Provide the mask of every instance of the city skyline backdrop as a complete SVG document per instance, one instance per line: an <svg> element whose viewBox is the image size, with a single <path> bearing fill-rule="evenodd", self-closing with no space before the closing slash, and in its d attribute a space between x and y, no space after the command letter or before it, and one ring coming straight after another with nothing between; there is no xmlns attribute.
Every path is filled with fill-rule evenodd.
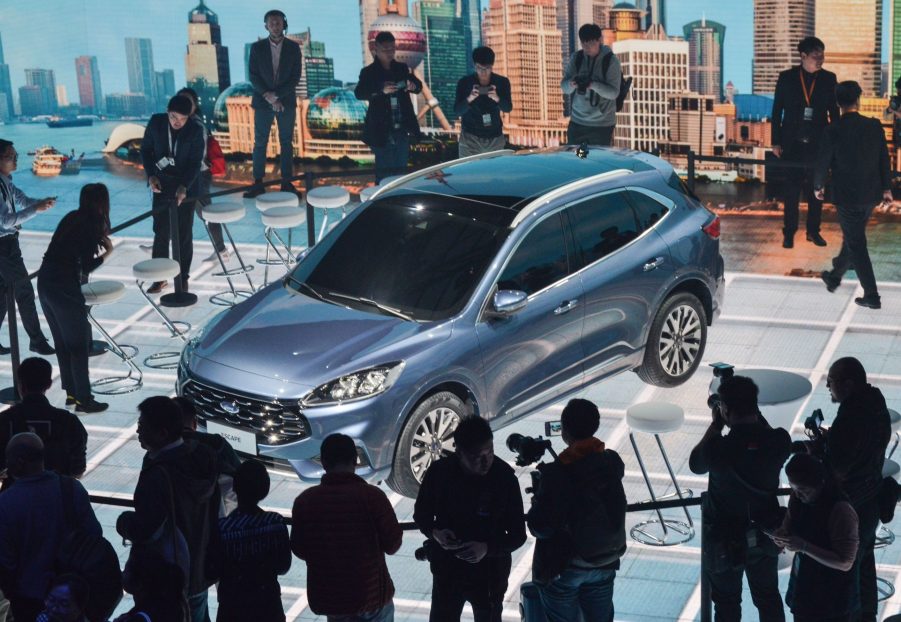
<svg viewBox="0 0 901 622"><path fill-rule="evenodd" d="M199 0L169 0L144 4L139 12L129 3L114 3L85 0L47 0L39 11L22 3L5 7L0 22L0 37L14 92L25 83L25 69L37 67L55 70L56 84L65 87L70 101L78 99L75 69L75 57L97 56L104 93L123 93L129 91L125 46L126 37L150 38L153 43L154 66L158 71L172 69L177 85L185 84L185 63L187 15ZM740 92L751 93L751 59L753 52L753 0L725 3L714 0L670 0L666 5L666 22L669 35L682 35L683 25L703 17L726 25L723 81L731 81ZM334 59L335 79L354 82L362 65L358 0L333 0L325 12L311 0L294 0L280 5L288 16L289 32L311 31L314 39L324 42L329 56ZM262 25L263 7L232 0L212 0L206 4L219 15L223 45L228 48L232 83L244 81L244 45L266 35ZM883 31L883 62L887 57L888 26ZM889 16L888 0L884 0L883 16ZM40 40L55 41L55 45L43 44Z"/></svg>

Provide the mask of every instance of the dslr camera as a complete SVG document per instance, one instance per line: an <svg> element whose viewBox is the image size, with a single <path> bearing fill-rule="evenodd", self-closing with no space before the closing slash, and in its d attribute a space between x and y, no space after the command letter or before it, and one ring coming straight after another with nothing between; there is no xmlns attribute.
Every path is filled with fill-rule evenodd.
<svg viewBox="0 0 901 622"><path fill-rule="evenodd" d="M551 444L551 439L542 437L529 437L518 433L514 433L508 436L506 443L507 448L516 454L516 466L526 466L539 462L547 451L556 462L558 457ZM537 464L537 470L530 471L531 486L526 488L526 492L532 494L537 488L540 480L542 464ZM545 435L550 436L559 436L562 431L560 421L550 421L545 423Z"/></svg>
<svg viewBox="0 0 901 622"><path fill-rule="evenodd" d="M809 444L813 450L813 453L818 454L822 450L825 440L825 432L822 428L822 424L824 419L821 409L815 409L804 421L805 433L810 440L808 441L792 441L792 453L807 453Z"/></svg>
<svg viewBox="0 0 901 622"><path fill-rule="evenodd" d="M714 378L720 378L720 384L729 380L734 376L734 366L726 363L718 362L709 364L713 371ZM718 418L722 418L722 409L721 411L722 400L720 394L715 392L708 396L707 405L711 410L716 412Z"/></svg>
<svg viewBox="0 0 901 622"><path fill-rule="evenodd" d="M405 80L400 80L395 83L395 86L398 91L405 91L407 87L407 81Z"/></svg>
<svg viewBox="0 0 901 622"><path fill-rule="evenodd" d="M591 83L591 78L587 75L577 75L574 79L577 85L577 89L579 94L584 94Z"/></svg>

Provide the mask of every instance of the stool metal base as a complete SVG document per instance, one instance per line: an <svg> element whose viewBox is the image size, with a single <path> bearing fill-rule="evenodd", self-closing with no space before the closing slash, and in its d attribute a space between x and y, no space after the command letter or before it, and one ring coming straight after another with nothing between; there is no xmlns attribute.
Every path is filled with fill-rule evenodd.
<svg viewBox="0 0 901 622"><path fill-rule="evenodd" d="M220 253L216 253L221 270L220 272L212 273L212 276L225 278L230 290L215 294L209 299L212 304L220 306L233 306L242 300L247 298L255 292L255 287L249 274L254 269L254 265L246 265L235 243L227 226L223 223L221 227L228 239L235 256L239 263L239 267L228 269ZM231 279L241 275L245 277L248 283L249 291L237 289ZM212 242L212 235L208 223L204 222Z"/></svg>
<svg viewBox="0 0 901 622"><path fill-rule="evenodd" d="M884 601L892 597L895 593L895 588L892 582L886 579L877 576L876 582L877 586L878 603Z"/></svg>
<svg viewBox="0 0 901 622"><path fill-rule="evenodd" d="M197 295L189 292L174 292L172 293L161 296L159 304L163 306L175 308L195 305L198 299Z"/></svg>
<svg viewBox="0 0 901 622"><path fill-rule="evenodd" d="M141 389L143 385L143 380L141 376L134 376L131 369L127 375L108 376L91 382L92 393L106 395L120 395L134 392Z"/></svg>
<svg viewBox="0 0 901 622"><path fill-rule="evenodd" d="M0 403L9 405L13 405L17 404L20 400L18 393L14 387L8 387L0 390Z"/></svg>
<svg viewBox="0 0 901 622"><path fill-rule="evenodd" d="M896 537L893 531L882 524L877 532L874 547L875 549L888 547L894 542Z"/></svg>
<svg viewBox="0 0 901 622"><path fill-rule="evenodd" d="M92 340L91 347L89 353L89 357L99 356L108 352L111 348L108 342L100 340Z"/></svg>
<svg viewBox="0 0 901 622"><path fill-rule="evenodd" d="M214 305L231 307L240 302L249 298L253 295L253 292L242 290L235 290L234 292L228 291L216 294L210 297L209 302Z"/></svg>
<svg viewBox="0 0 901 622"><path fill-rule="evenodd" d="M671 546L681 544L690 541L695 535L694 528L686 523L673 519L667 518L662 520L656 519L650 519L637 524L630 531L630 537L640 543L652 546ZM654 534L648 528L654 525L661 525L662 537Z"/></svg>
<svg viewBox="0 0 901 622"><path fill-rule="evenodd" d="M658 497L657 495L655 499L646 499L639 502L640 503L651 503L657 501L664 501L677 498L684 499L689 499L694 498L694 493L693 489L682 489L679 491L675 491Z"/></svg>
<svg viewBox="0 0 901 622"><path fill-rule="evenodd" d="M176 369L182 352L169 351L161 352L146 357L143 362L144 366L149 368L156 369L167 370Z"/></svg>

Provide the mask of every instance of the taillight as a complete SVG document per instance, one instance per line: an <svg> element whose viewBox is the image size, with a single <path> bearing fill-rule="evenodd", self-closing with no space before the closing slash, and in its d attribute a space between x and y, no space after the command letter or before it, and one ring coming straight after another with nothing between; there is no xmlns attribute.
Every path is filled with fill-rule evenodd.
<svg viewBox="0 0 901 622"><path fill-rule="evenodd" d="M717 215L712 221L701 229L712 239L718 239L720 235L720 219Z"/></svg>

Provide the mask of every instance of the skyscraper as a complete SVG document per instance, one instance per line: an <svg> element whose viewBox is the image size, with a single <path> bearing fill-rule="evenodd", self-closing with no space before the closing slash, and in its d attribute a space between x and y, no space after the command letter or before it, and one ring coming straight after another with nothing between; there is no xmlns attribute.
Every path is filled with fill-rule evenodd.
<svg viewBox="0 0 901 622"><path fill-rule="evenodd" d="M360 24L361 28L363 64L365 66L373 63L373 57L369 45L368 35L372 24L379 16L379 0L360 0Z"/></svg>
<svg viewBox="0 0 901 622"><path fill-rule="evenodd" d="M513 110L505 119L505 127L511 143L532 146L544 146L560 144L565 138L565 123L563 119L563 102L560 96L563 62L561 52L561 33L556 24L556 0L491 0L483 25L484 43L495 51L496 57L494 68L497 72L508 77L511 83Z"/></svg>
<svg viewBox="0 0 901 622"><path fill-rule="evenodd" d="M80 56L75 59L76 74L80 105L84 113L97 114L102 113L103 101L99 69L96 56Z"/></svg>
<svg viewBox="0 0 901 622"><path fill-rule="evenodd" d="M717 102L723 100L723 46L726 28L723 24L703 19L691 22L683 27L684 36L689 43L689 81L691 90L702 95L714 95Z"/></svg>
<svg viewBox="0 0 901 622"><path fill-rule="evenodd" d="M603 28L601 29L609 28L609 14L614 4L613 0L594 0L592 10L592 22Z"/></svg>
<svg viewBox="0 0 901 622"><path fill-rule="evenodd" d="M200 4L188 13L188 43L185 58L186 83L198 93L201 112L206 119L212 119L213 108L220 93L230 86L230 72L227 47L221 44L221 33L217 14L204 5L204 0L200 0Z"/></svg>
<svg viewBox="0 0 901 622"><path fill-rule="evenodd" d="M596 23L594 12L596 0L556 0L556 13L557 25L562 34L561 45L562 56L564 64L574 52L581 48L578 36L578 31L581 25L588 23ZM603 29L607 24L597 24Z"/></svg>
<svg viewBox="0 0 901 622"><path fill-rule="evenodd" d="M296 88L296 96L302 99L311 99L317 93L324 89L334 86L334 65L332 57L326 57L325 46L323 42L313 40L309 28L304 32L285 35L300 45L302 56L302 63L301 78Z"/></svg>
<svg viewBox="0 0 901 622"><path fill-rule="evenodd" d="M472 50L481 45L481 21L480 0L455 0L456 12L463 18L463 36L468 72L474 72L474 65L471 56Z"/></svg>
<svg viewBox="0 0 901 622"><path fill-rule="evenodd" d="M417 16L425 32L427 41L427 50L422 66L422 73L445 114L448 121L452 123L456 118L454 107L457 81L470 71L469 67L472 63L467 36L464 17L460 11L460 4L443 0L421 0L416 4ZM431 110L427 119L427 125L433 128L437 125Z"/></svg>
<svg viewBox="0 0 901 622"><path fill-rule="evenodd" d="M156 83L155 87L160 101L168 101L168 99L175 95L176 92L174 74L174 70L170 69L166 69L164 70L155 72L155 79Z"/></svg>
<svg viewBox="0 0 901 622"><path fill-rule="evenodd" d="M5 63L2 45L2 39L0 39L0 120L6 121L15 114L14 105L13 93L10 76L9 66Z"/></svg>
<svg viewBox="0 0 901 622"><path fill-rule="evenodd" d="M644 28L649 29L653 26L660 25L664 30L666 29L665 12L665 4L664 0L637 0L635 3L637 8L645 12Z"/></svg>
<svg viewBox="0 0 901 622"><path fill-rule="evenodd" d="M752 90L754 94L773 94L779 72L800 62L796 47L801 39L815 34L815 0L754 0L754 56L752 62Z"/></svg>
<svg viewBox="0 0 901 622"><path fill-rule="evenodd" d="M895 93L894 83L901 75L901 0L889 0L889 17L888 21L890 30L889 35L889 50L888 59L889 63L888 72L888 84L884 85L885 90L891 94ZM0 70L2 70L2 65L0 65Z"/></svg>
<svg viewBox="0 0 901 622"><path fill-rule="evenodd" d="M143 94L148 107L152 110L157 107L156 83L153 59L152 43L150 39L129 37L125 39L127 69L128 71L129 92Z"/></svg>
<svg viewBox="0 0 901 622"><path fill-rule="evenodd" d="M36 114L52 114L56 113L58 108L56 90L55 74L53 70L33 68L34 69L25 69L26 79L26 85L39 88L39 112L31 112L32 116Z"/></svg>
<svg viewBox="0 0 901 622"><path fill-rule="evenodd" d="M836 74L839 81L854 80L860 84L864 96L876 96L881 94L881 62L882 0L816 0L816 36L822 39L826 47L826 56L825 67Z"/></svg>

